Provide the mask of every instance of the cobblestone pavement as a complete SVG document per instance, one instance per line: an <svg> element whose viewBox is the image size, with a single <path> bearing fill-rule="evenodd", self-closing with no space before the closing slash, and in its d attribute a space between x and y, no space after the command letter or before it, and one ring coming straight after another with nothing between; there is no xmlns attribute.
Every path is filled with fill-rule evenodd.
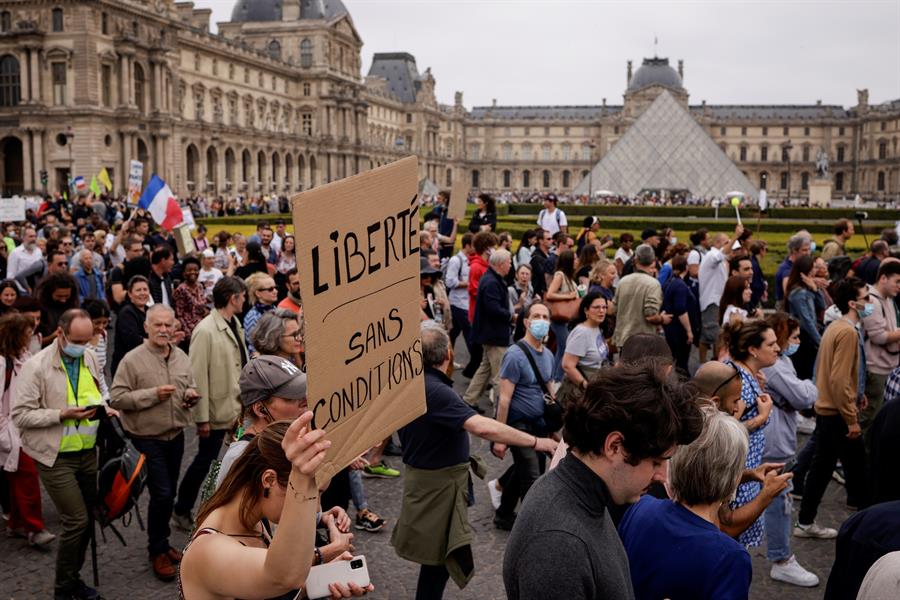
<svg viewBox="0 0 900 600"><path fill-rule="evenodd" d="M399 512L403 481L399 480L365 479L371 509L388 519L386 529L374 534L355 531L356 552L367 556L376 590L369 598L398 600L413 598L418 570L418 566L398 558L389 543L390 534ZM153 575L146 553L146 536L133 521L129 527L120 529L128 544L124 548L113 535L107 535L107 542L98 539L98 559L100 574L100 589L107 600L131 600L177 598L175 583L161 583ZM487 488L484 482L475 480L476 505L468 511L475 538L476 575L463 591L450 582L444 598L482 600L505 598L502 580L502 559L508 533L494 529ZM0 534L0 600L48 599L52 597L54 572L54 545L46 552L30 549L21 539L8 539ZM764 546L751 551L754 571L750 598L757 600L787 599L808 600L821 599L833 559L834 541L815 541L792 538L792 546L799 562L820 576L821 583L817 588L803 589L773 581L769 578ZM842 487L832 481L822 503L818 520L823 525L838 527L849 515ZM511 458L501 461L490 455L487 444L477 438L472 438L472 452L486 458L489 468L489 479L496 478L505 470ZM48 529L55 532L60 530L55 508L45 494L44 511ZM185 468L196 451L196 437L189 431L184 463ZM176 531L171 539L174 546L183 547L187 536ZM90 559L81 575L90 583ZM464 381L457 375L456 388L461 394L464 389ZM141 498L142 514L146 514L147 493ZM388 462L400 468L400 458L389 458ZM351 506L351 518L356 513Z"/></svg>

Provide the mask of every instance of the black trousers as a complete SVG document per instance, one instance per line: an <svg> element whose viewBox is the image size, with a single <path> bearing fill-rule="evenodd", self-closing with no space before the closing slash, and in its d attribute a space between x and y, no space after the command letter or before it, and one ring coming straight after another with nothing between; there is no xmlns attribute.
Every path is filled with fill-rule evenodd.
<svg viewBox="0 0 900 600"><path fill-rule="evenodd" d="M450 333L451 348L455 346L456 341L461 333L470 356L472 351L470 342L471 334L471 324L468 319L468 311L459 307L451 306L452 324L453 329Z"/></svg>
<svg viewBox="0 0 900 600"><path fill-rule="evenodd" d="M198 451L185 473L178 489L178 496L174 508L175 513L181 515L188 515L193 508L200 490L208 474L212 462L217 459L220 450L227 430L211 430L209 436L198 440Z"/></svg>
<svg viewBox="0 0 900 600"><path fill-rule="evenodd" d="M160 440L132 438L132 442L136 449L145 455L148 472L147 483L149 498L147 522L148 536L148 549L150 558L167 552L170 546L169 541L170 530L169 523L173 511L184 448L184 434L182 433L170 440Z"/></svg>
<svg viewBox="0 0 900 600"><path fill-rule="evenodd" d="M513 516L519 500L524 498L532 485L545 470L546 456L533 449L514 446L510 448L513 458L512 473L506 472L502 479L503 490L500 507L495 511L499 517L508 518ZM515 428L536 435L538 434L533 429L524 423L519 422L510 425Z"/></svg>
<svg viewBox="0 0 900 600"><path fill-rule="evenodd" d="M830 480L838 459L842 462L845 476L848 501L862 508L868 507L870 495L868 490L866 460L864 443L861 437L852 440L847 437L848 427L840 415L829 416L816 415L816 441L811 464L806 477L798 520L801 524L807 525L814 522L819 505Z"/></svg>
<svg viewBox="0 0 900 600"><path fill-rule="evenodd" d="M416 591L415 600L441 600L449 577L449 573L444 565L432 566L434 565L421 565Z"/></svg>

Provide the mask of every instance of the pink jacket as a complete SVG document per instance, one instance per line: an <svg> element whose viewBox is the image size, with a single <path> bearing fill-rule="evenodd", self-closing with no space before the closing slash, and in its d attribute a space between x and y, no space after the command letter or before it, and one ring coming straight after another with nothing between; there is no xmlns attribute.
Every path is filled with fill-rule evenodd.
<svg viewBox="0 0 900 600"><path fill-rule="evenodd" d="M872 315L862 320L862 325L866 334L866 341L865 345L867 369L873 373L880 375L887 375L900 364L900 343L887 343L887 334L897 330L898 326L896 313L893 304L897 300L883 297L874 286L870 286L869 290L874 307L874 311Z"/></svg>
<svg viewBox="0 0 900 600"><path fill-rule="evenodd" d="M15 397L17 380L23 364L31 356L27 351L24 355L12 361L13 372L8 389L5 387L7 362L6 358L0 357L0 381L5 388L0 399L0 469L9 472L17 472L21 444L19 432L11 418L10 413L12 398Z"/></svg>

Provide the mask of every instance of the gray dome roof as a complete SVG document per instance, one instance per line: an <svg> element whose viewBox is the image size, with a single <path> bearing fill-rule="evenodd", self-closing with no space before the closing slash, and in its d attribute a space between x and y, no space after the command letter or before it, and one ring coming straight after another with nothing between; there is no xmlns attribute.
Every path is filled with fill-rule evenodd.
<svg viewBox="0 0 900 600"><path fill-rule="evenodd" d="M282 21L282 7L284 0L237 0L232 11L231 22L257 22ZM300 0L300 19L319 19L330 20L343 14L349 14L341 0Z"/></svg>
<svg viewBox="0 0 900 600"><path fill-rule="evenodd" d="M675 90L679 90L683 89L682 81L676 70L671 67L667 58L644 58L642 65L634 74L628 86L627 91L636 91L654 85L660 85Z"/></svg>

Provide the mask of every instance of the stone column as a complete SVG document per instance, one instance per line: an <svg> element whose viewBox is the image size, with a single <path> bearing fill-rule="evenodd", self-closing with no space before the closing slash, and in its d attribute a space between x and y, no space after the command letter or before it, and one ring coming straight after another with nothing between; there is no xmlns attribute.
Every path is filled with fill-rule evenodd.
<svg viewBox="0 0 900 600"><path fill-rule="evenodd" d="M119 72L118 85L116 85L118 105L121 106L127 105L127 56L123 55L119 55Z"/></svg>
<svg viewBox="0 0 900 600"><path fill-rule="evenodd" d="M35 189L34 182L34 175L32 167L34 163L33 148L31 141L33 134L32 130L26 128L21 136L22 144L23 181L23 188L25 192L32 191Z"/></svg>
<svg viewBox="0 0 900 600"><path fill-rule="evenodd" d="M34 173L39 174L34 176L35 178L35 189L43 189L40 183L39 171L46 168L46 163L44 159L43 136L45 131L41 130L33 130L32 140L33 164Z"/></svg>

